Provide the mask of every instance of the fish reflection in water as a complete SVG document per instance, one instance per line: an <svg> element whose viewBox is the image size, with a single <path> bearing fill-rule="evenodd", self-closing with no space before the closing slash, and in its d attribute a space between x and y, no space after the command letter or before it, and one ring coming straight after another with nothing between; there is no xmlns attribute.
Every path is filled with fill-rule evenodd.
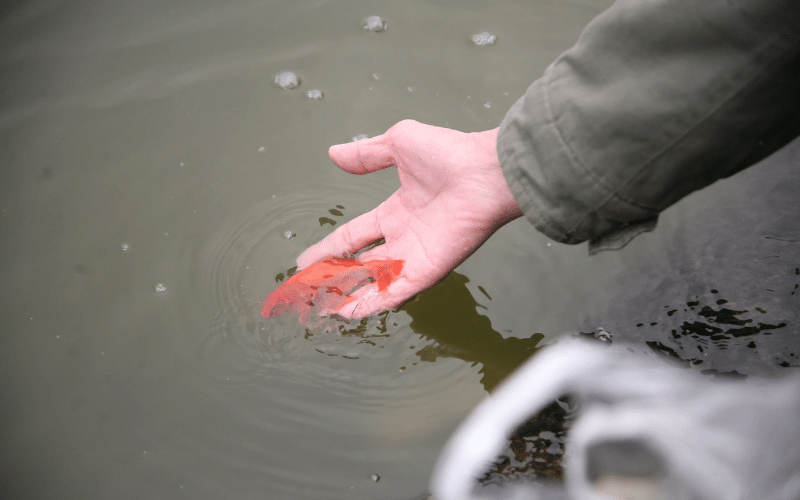
<svg viewBox="0 0 800 500"><path fill-rule="evenodd" d="M354 299L350 294L358 288L373 282L377 283L378 293L385 291L388 286L399 277L405 262L401 260L377 260L362 262L350 257L332 257L313 264L307 268L292 276L264 299L261 314L267 318L275 317L288 312L296 312L300 314L300 323L309 327L313 317L338 311Z"/></svg>

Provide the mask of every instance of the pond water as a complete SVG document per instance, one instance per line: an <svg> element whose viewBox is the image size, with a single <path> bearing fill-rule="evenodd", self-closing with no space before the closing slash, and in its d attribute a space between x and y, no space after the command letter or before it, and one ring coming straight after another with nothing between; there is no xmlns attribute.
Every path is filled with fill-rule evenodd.
<svg viewBox="0 0 800 500"><path fill-rule="evenodd" d="M537 349L565 332L606 327L616 336L714 373L777 374L797 366L798 285L800 278L795 200L800 190L797 147L766 164L688 198L665 213L658 228L621 251L588 258L585 246L553 245L521 219L505 227L443 282L400 309L360 322L334 324L338 332L304 328L291 314L268 320L259 316L261 300L293 269L297 255L342 223L374 207L399 186L393 169L355 178L338 170L326 156L329 145L378 134L405 117L469 132L494 128L522 92L610 1L289 1L161 0L157 1L21 0L0 6L0 354L2 491L5 498L409 499L425 494L432 464L453 428L499 381ZM709 323L756 328L743 333Z"/></svg>

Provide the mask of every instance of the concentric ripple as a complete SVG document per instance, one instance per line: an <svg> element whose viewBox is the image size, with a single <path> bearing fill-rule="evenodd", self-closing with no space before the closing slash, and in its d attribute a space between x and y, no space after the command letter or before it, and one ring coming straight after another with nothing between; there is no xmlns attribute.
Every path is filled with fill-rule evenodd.
<svg viewBox="0 0 800 500"><path fill-rule="evenodd" d="M287 362L289 358L301 356L305 332L294 317L278 318L267 326L260 314L260 304L266 294L293 269L285 266L291 265L299 252L317 239L323 216L333 226L338 222L330 217L329 208L321 200L320 193L307 190L290 196L270 197L242 214L211 238L203 250L195 254L193 268L203 270L201 282L195 285L207 290L211 315L209 327L203 332L201 355L211 360L218 358L222 351L240 358L235 370L225 369L225 380L243 382L271 369L277 361ZM295 236L286 238L287 232Z"/></svg>
<svg viewBox="0 0 800 500"><path fill-rule="evenodd" d="M345 202L327 201L324 193L310 189L291 196L268 198L220 229L191 254L192 286L204 290L208 299L188 313L197 318L203 318L197 352L201 364L219 384L237 391L259 391L261 386L278 384L299 387L325 386L333 405L348 414L353 411L381 413L403 407L405 402L432 414L432 421L448 421L451 412L435 403L440 394L462 381L477 379L477 368L462 362L423 363L417 354L429 341L412 330L410 317L403 311L391 311L359 321L348 321L341 318L322 318L317 326L307 328L300 324L295 313L267 319L260 316L262 299L294 271L293 264L297 255L337 226L361 213L349 209ZM281 398L284 411L300 411L308 405L300 399ZM295 235L291 240L284 237L288 231Z"/></svg>

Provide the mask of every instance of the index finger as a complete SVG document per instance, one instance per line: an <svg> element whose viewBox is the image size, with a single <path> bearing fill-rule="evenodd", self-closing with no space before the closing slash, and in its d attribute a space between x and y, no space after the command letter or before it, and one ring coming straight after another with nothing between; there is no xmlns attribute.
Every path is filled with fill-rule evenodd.
<svg viewBox="0 0 800 500"><path fill-rule="evenodd" d="M376 214L375 209L354 219L340 227L321 241L305 250L297 259L298 268L302 269L313 263L326 257L356 253L371 243L383 237Z"/></svg>

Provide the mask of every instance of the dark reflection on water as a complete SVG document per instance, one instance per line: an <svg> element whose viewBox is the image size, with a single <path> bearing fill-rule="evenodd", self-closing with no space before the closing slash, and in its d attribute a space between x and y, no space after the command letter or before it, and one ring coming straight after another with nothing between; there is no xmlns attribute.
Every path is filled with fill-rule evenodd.
<svg viewBox="0 0 800 500"><path fill-rule="evenodd" d="M358 342L376 346L375 339L389 336L387 332L393 330L391 322L397 313L405 312L410 318L409 328L429 343L415 353L419 360L432 363L441 358L456 358L472 364L480 364L481 383L486 391L490 391L510 373L536 352L538 343L545 337L540 333L534 333L528 338L504 337L492 328L491 321L478 310L486 307L476 301L466 285L469 281L468 276L452 271L444 280L432 288L421 293L394 311L389 311L361 320L348 320L335 315L327 317L314 317L312 326L305 330L304 339L328 335L359 336L362 340ZM275 281L280 282L294 274L296 266L275 276ZM332 356L339 355L335 353L326 353L318 349L318 352ZM359 359L356 355L345 356L349 359ZM288 313L287 317L296 318L297 314Z"/></svg>
<svg viewBox="0 0 800 500"><path fill-rule="evenodd" d="M545 336L536 332L528 338L504 337L493 329L489 319L479 313L478 308L485 307L476 301L465 285L470 280L464 275L452 271L447 278L434 287L420 294L401 308L411 317L410 327L417 333L434 342L415 352L422 361L433 362L440 358L458 358L467 362L481 364L481 382L486 390L490 391L511 372L536 352L537 345Z"/></svg>
<svg viewBox="0 0 800 500"><path fill-rule="evenodd" d="M796 209L800 195L800 142L795 142L749 170L693 195L689 207L674 207L661 220L668 227L679 217L686 222L672 229L662 228L663 233L672 235L653 255L652 261L640 267L626 270L621 277L626 286L612 301L608 311L590 319L588 326L601 324L616 334L614 339L645 346L686 366L717 377L778 376L800 366L800 304L796 290L800 285L797 264L800 259L800 212Z"/></svg>

